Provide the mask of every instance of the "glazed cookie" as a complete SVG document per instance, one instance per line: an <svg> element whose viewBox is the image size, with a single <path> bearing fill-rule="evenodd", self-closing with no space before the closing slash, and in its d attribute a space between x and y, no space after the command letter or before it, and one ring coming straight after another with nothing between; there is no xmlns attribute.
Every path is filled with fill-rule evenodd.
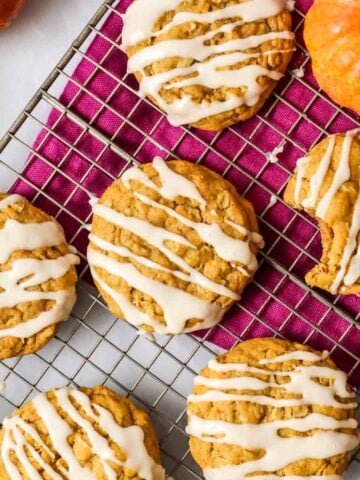
<svg viewBox="0 0 360 480"><path fill-rule="evenodd" d="M271 338L246 341L227 353L210 362L195 380L194 392L188 399L188 432L190 436L190 448L195 461L203 468L206 480L233 480L237 479L274 480L280 479L303 480L340 480L351 457L351 452L359 443L357 427L355 395L347 385L346 374L337 368L326 352L320 353L300 344Z"/></svg>
<svg viewBox="0 0 360 480"><path fill-rule="evenodd" d="M156 434L147 414L133 405L129 400L104 387L92 388L65 388L55 389L37 396L4 420L0 436L0 474L2 480L35 480L39 479L98 480L165 480L164 470L160 465L160 455Z"/></svg>
<svg viewBox="0 0 360 480"><path fill-rule="evenodd" d="M255 115L265 102L279 79L283 76L294 50L294 36L291 31L291 15L287 8L290 3L285 0L167 0L153 2L149 0L134 0L123 17L124 23L122 38L122 47L129 56L128 71L135 74L140 84L140 94L147 96L167 114L171 125L189 124L206 130L217 131Z"/></svg>
<svg viewBox="0 0 360 480"><path fill-rule="evenodd" d="M55 334L59 322L67 319L76 301L75 285L77 280L75 265L79 263L79 259L74 253L73 248L67 245L63 230L55 220L44 212L33 206L24 198L18 195L10 195L0 194L0 359L32 353L43 347Z"/></svg>
<svg viewBox="0 0 360 480"><path fill-rule="evenodd" d="M220 321L226 311L237 300L257 268L256 254L263 241L258 232L257 220L251 204L239 195L233 186L217 174L202 166L179 160L166 162L159 157L152 163L129 169L123 176L106 190L99 202L94 203L94 214L88 254L88 259L94 280L112 312L144 331L166 334L177 334L211 327Z"/></svg>
<svg viewBox="0 0 360 480"><path fill-rule="evenodd" d="M321 142L310 151L308 156L299 160L296 173L290 180L284 195L285 201L290 205L298 209L302 209L318 220L322 237L323 251L321 261L306 276L306 282L311 286L317 286L332 293L351 294L360 294L360 144L360 130L353 130L348 132L331 136Z"/></svg>

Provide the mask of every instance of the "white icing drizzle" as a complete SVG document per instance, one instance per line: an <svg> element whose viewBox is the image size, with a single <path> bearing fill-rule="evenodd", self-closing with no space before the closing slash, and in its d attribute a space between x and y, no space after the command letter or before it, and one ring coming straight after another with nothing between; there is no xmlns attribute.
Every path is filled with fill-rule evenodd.
<svg viewBox="0 0 360 480"><path fill-rule="evenodd" d="M349 286L355 284L355 282L359 279L360 275L360 249L358 245L356 254L352 257L346 276L344 278L344 285Z"/></svg>
<svg viewBox="0 0 360 480"><path fill-rule="evenodd" d="M303 361L314 362L325 359L329 357L329 353L327 350L323 351L320 358L318 354L304 350L301 350L293 352L287 353L279 356L274 359L263 359L259 361L259 364L264 365L272 364L273 363L290 361L297 360Z"/></svg>
<svg viewBox="0 0 360 480"><path fill-rule="evenodd" d="M290 382L285 385L280 385L273 381L267 381L246 377L239 377L220 379L211 379L200 376L195 378L195 384L201 384L214 389L201 395L192 395L190 402L202 401L220 397L224 400L250 401L255 398L257 403L276 406L307 405L312 403L325 406L336 406L340 408L355 408L357 404L353 402L347 403L340 402L335 399L335 394L350 401L355 396L346 389L346 373L323 366L308 366L302 365L291 371ZM213 360L208 363L211 370L219 372L227 372L231 371L242 372L248 372L265 375L285 377L289 376L289 372L271 371L254 367L250 367L245 364L221 364ZM287 392L296 395L302 395L301 399L278 399L256 394L256 387L260 390L268 387L285 388ZM282 362L292 360L318 361L324 357L316 356L316 360L312 357L313 353L300 351L294 353L293 358L291 353L275 360ZM334 379L334 387L325 387L314 382L312 378L321 376ZM246 390L252 386L254 391L255 397L243 394L229 394L217 390ZM265 360L263 364L274 363L274 360Z"/></svg>
<svg viewBox="0 0 360 480"><path fill-rule="evenodd" d="M122 46L124 49L131 45L134 45L152 36L154 24L166 12L176 9L182 0L158 0L153 4L151 9L146 9L146 16L144 14L144 5L146 7L145 2L137 0L133 2L126 12L123 18L124 20L124 24L122 34Z"/></svg>
<svg viewBox="0 0 360 480"><path fill-rule="evenodd" d="M292 70L293 75L298 78L303 78L305 75L305 67L304 65Z"/></svg>
<svg viewBox="0 0 360 480"><path fill-rule="evenodd" d="M172 20L161 30L157 32L153 32L154 25L161 16L167 12L175 9L181 4L183 0L158 0L147 16L143 16L143 12L147 5L145 0L137 0L128 8L124 18L124 25L122 35L122 47L126 48L147 39L152 36L157 36L175 26L185 23L198 21L202 23L211 23L216 21L240 17L243 19L242 24L276 15L283 11L286 3L282 0L272 0L265 3L261 0L248 0L247 2L226 7L215 11L203 13L189 12L176 12Z"/></svg>
<svg viewBox="0 0 360 480"><path fill-rule="evenodd" d="M243 67L237 71L238 80L234 81L235 79L233 70L217 70L222 67L227 67L246 60L260 57L260 54L248 54L239 53L235 54L228 54L224 60L220 55L203 64L197 64L187 70L182 72L182 75L197 72L196 83L212 89L219 88L219 86L231 87L235 88L238 85L247 85L247 91L245 98L247 103L252 102L258 97L259 88L256 84L256 78L262 75L267 75L274 80L278 80L283 76L275 72L269 72L266 68L255 65L248 65ZM273 39L274 34L265 34L261 36L247 37L246 47L248 44L250 48L255 48L252 46L261 40L268 41ZM175 88L181 88L193 85L195 81L191 78L177 81L166 87L166 89ZM269 55L279 52L264 52L264 55ZM217 53L212 51L210 54ZM251 38L254 41L250 42Z"/></svg>
<svg viewBox="0 0 360 480"><path fill-rule="evenodd" d="M11 336L19 338L28 338L50 325L66 319L69 315L76 300L75 288L64 291L54 291L26 290L31 287L35 287L52 279L60 278L67 273L70 267L79 263L79 259L73 252L55 259L20 258L13 261L9 269L0 272L0 288L4 290L0 292L0 308L12 308L22 303L43 300L55 301L53 307L49 310L40 313L37 317L12 327L0 329L0 338ZM41 248L58 246L66 242L62 228L54 221L24 224L9 218L0 232L0 264L6 263L17 250L33 250ZM13 195L0 202L0 210L24 199L17 195Z"/></svg>
<svg viewBox="0 0 360 480"><path fill-rule="evenodd" d="M151 325L157 333L163 328L166 333L167 331L161 323L157 322L143 312L139 309L133 304L121 293L117 291L112 288L104 281L100 277L92 266L90 266L92 275L94 280L117 304L122 311L125 317L129 323L138 328L140 328L142 324Z"/></svg>
<svg viewBox="0 0 360 480"><path fill-rule="evenodd" d="M59 245L65 242L63 231L59 225L54 221L50 221L39 223L22 223L12 219L8 219L3 227L0 231L0 243L1 247L0 252L0 263L4 264L9 258L11 254L18 250L31 250Z"/></svg>
<svg viewBox="0 0 360 480"><path fill-rule="evenodd" d="M351 175L349 161L352 143L355 136L360 130L347 131L343 141L339 163L335 171L332 182L325 194L319 199L320 191L330 167L334 152L336 141L336 135L331 136L324 155L321 159L318 167L315 173L310 177L310 195L301 201L302 207L315 209L316 216L325 221L335 195L346 181L350 181ZM351 222L349 226L349 236L342 255L339 269L329 291L335 294L339 289L342 283L347 286L353 285L360 278L360 252L358 236L360 231L360 184L359 191L355 204ZM298 171L296 179L294 198L296 203L300 203L300 193L302 183L310 158L305 158L298 161Z"/></svg>
<svg viewBox="0 0 360 480"><path fill-rule="evenodd" d="M97 203L93 209L93 213L122 228L125 228L131 232L148 241L151 239L151 243L158 248L158 243L168 241L176 242L189 247L196 247L189 241L180 235L168 231L161 227L157 227L144 220L139 219L136 217L127 216L105 205Z"/></svg>
<svg viewBox="0 0 360 480"><path fill-rule="evenodd" d="M75 290L71 289L64 291L49 292L37 291L28 291L27 288L38 285L53 278L59 278L65 274L71 266L78 263L78 258L72 253L54 260L20 259L13 262L11 269L0 272L0 287L4 289L0 294L0 308L11 308L21 303L40 300L52 300L56 303L50 310L40 313L37 317L9 328L2 328L0 331L0 338L11 336L19 338L28 338L48 326L66 319L69 315L76 300ZM23 282L18 283L28 275L32 275L32 277Z"/></svg>
<svg viewBox="0 0 360 480"><path fill-rule="evenodd" d="M317 202L321 187L324 181L326 175L328 171L335 145L336 138L335 136L331 136L324 156L322 158L319 164L319 166L315 174L311 177L310 182L310 196L303 200L302 205L309 208L314 208Z"/></svg>
<svg viewBox="0 0 360 480"><path fill-rule="evenodd" d="M236 480L256 471L273 471L281 469L290 464L305 458L326 458L350 451L357 446L358 442L357 436L334 431L320 432L308 437L301 437L283 438L278 436L278 429L289 428L301 432L317 428L356 428L357 423L355 420L339 421L325 415L317 414L311 414L305 418L275 421L262 424L230 424L226 422L206 420L190 415L188 433L196 436L204 441L216 443L226 443L241 446L246 449L261 449L267 452L261 459L247 462L239 465L209 469L204 469L205 478L209 480Z"/></svg>
<svg viewBox="0 0 360 480"><path fill-rule="evenodd" d="M339 270L331 287L331 292L336 293L343 279L345 286L351 286L357 281L360 276L360 267L359 263L360 253L360 238L358 241L358 237L360 230L360 181L359 184L359 191L353 212L349 233L349 237L346 244L342 257ZM348 273L345 275L348 265L349 267Z"/></svg>
<svg viewBox="0 0 360 480"><path fill-rule="evenodd" d="M10 456L11 452L16 452L16 455L29 477L33 480L43 480L30 461L25 450L25 447L51 478L55 480L62 480L62 477L55 472L43 459L35 448L25 439L25 434L33 439L50 457L54 458L54 454L43 441L37 431L18 416L7 418L3 421L4 440L1 449L1 457L7 473L11 475L11 480L22 480L23 478L18 469L12 461Z"/></svg>
<svg viewBox="0 0 360 480"><path fill-rule="evenodd" d="M141 169L136 166L129 169L122 176L122 182L129 188L130 184L130 180L136 180L158 192L164 198L172 200L179 196L181 196L192 199L199 203L200 205L205 206L206 202L199 192L195 184L183 176L177 173L166 165L168 164L160 157L155 157L152 163L153 168L157 171L162 185L160 187L150 180L148 176Z"/></svg>
<svg viewBox="0 0 360 480"><path fill-rule="evenodd" d="M273 151L268 153L266 155L270 163L277 163L279 160L278 155L282 153L283 153L285 146L284 142L282 145L277 145L279 146L275 147Z"/></svg>
<svg viewBox="0 0 360 480"><path fill-rule="evenodd" d="M105 251L110 251L123 257L136 259L136 261L145 266L170 273L183 281L196 283L221 295L227 296L236 300L240 299L240 295L236 294L226 287L210 280L198 271L189 266L183 259L165 247L162 248L166 253L169 259L173 261L186 271L190 273L186 274L179 271L169 269L144 257L135 254L127 248L120 246L116 246L108 242L93 234L89 236L90 241Z"/></svg>
<svg viewBox="0 0 360 480"><path fill-rule="evenodd" d="M331 203L332 199L343 183L347 182L350 178L350 170L349 159L352 142L354 137L358 130L353 130L346 133L343 143L341 155L340 160L338 165L331 185L329 189L321 199L318 204L316 211L316 215L321 219L325 219L327 213Z"/></svg>
<svg viewBox="0 0 360 480"><path fill-rule="evenodd" d="M134 265L130 263L121 263L105 255L94 249L90 248L88 252L88 261L94 274L94 268L101 268L116 276L121 278L134 288L138 289L153 298L162 308L166 325L157 324L147 315L145 319L139 318L139 310L136 308L137 325L144 323L156 327L157 332L165 334L177 334L183 331L192 331L184 328L187 320L194 318L201 320L206 320L207 325L215 325L220 321L226 310L221 308L216 305L201 299L184 291L150 278L140 273ZM123 310L123 299L119 303L118 295L123 296L119 291L116 297L114 297L114 292L109 293L119 305L128 320L128 313ZM133 313L128 321L132 322ZM99 284L104 288L104 281ZM207 328L202 324L202 328Z"/></svg>
<svg viewBox="0 0 360 480"><path fill-rule="evenodd" d="M269 203L268 206L269 209L273 207L277 202L278 201L278 197L274 194L273 193L270 197Z"/></svg>
<svg viewBox="0 0 360 480"><path fill-rule="evenodd" d="M91 207L94 207L98 202L98 198L96 197L90 197L89 203Z"/></svg>
<svg viewBox="0 0 360 480"><path fill-rule="evenodd" d="M213 23L220 20L229 19L237 17L242 18L241 25L258 20L261 18L268 18L278 14L284 9L284 0L272 0L264 4L263 0L248 0L247 2L231 5L217 10L200 13L192 12L177 12L171 22L170 22L161 30L154 35L158 36L174 27L188 22L209 23Z"/></svg>
<svg viewBox="0 0 360 480"><path fill-rule="evenodd" d="M359 444L356 419L337 420L333 417L318 413L311 413L304 418L283 419L259 424L244 423L238 424L214 420L207 420L194 415L189 411L189 420L188 433L206 442L233 444L250 450L257 449L264 450L265 454L261 458L238 465L231 465L219 468L206 469L204 473L207 480L238 480L259 472L268 472L269 475L256 475L248 478L260 480L277 480L281 478L288 480L303 480L298 476L288 476L280 477L272 473L302 459L309 458L319 458L323 459L350 451ZM249 373L267 375L267 381L247 376L240 376L229 378L220 378L196 377L195 384L213 388L204 394L194 394L189 397L189 403L205 401L249 401L254 403L276 407L294 407L300 405L318 405L341 409L356 408L356 402L346 403L340 402L336 397L348 400L353 399L355 395L347 390L347 379L345 373L322 365L313 365L327 357L327 351L323 355L299 350L270 359L264 359L258 363L265 365L295 360L311 362L310 365L299 365L290 371L273 371L241 364L225 364L211 360L208 366L212 371ZM301 395L300 399L280 399L256 393L270 387L283 389L285 393ZM287 428L301 433L314 429L321 429L309 437L279 437L279 430ZM339 480L343 477L336 475L316 475L305 478L324 480ZM221 390L251 390L252 394L227 394ZM312 379L321 378L333 379L329 386L321 385ZM275 381L276 376L289 377L289 382L280 384ZM341 428L355 429L352 435L336 431Z"/></svg>
<svg viewBox="0 0 360 480"><path fill-rule="evenodd" d="M109 462L134 470L145 480L165 480L164 469L152 459L145 448L143 431L139 426L122 427L118 425L113 416L107 409L91 402L88 396L77 390L69 388L63 388L55 391L56 400L61 408L71 419L87 436L92 451L100 460L108 480L114 480L118 478L116 472L111 466ZM11 453L14 452L19 461L31 479L36 480L43 478L35 469L29 459L26 450L30 452L34 458L53 480L61 480L64 476L70 480L96 480L96 475L87 468L81 465L72 447L68 442L68 437L73 434L73 429L56 410L54 406L49 400L46 394L40 394L31 401L37 414L42 421L49 435L54 451L66 462L67 468L62 467L58 464L61 475L48 464L44 460L26 437L31 437L53 460L55 455L43 441L34 427L28 424L17 415L4 420L3 427L4 436L1 447L1 456L7 471L13 480L21 480L22 476L16 465L11 461ZM74 405L71 399L75 400L88 417L95 421L108 436L111 441L117 444L126 455L126 460L122 463L116 456L110 445L109 440L95 429L90 421L81 414Z"/></svg>
<svg viewBox="0 0 360 480"><path fill-rule="evenodd" d="M264 247L265 243L263 237L259 233L255 232L251 232L246 229L246 228L231 221L225 219L225 223L226 223L236 230L237 230L243 235L249 239L250 238L260 249Z"/></svg>
<svg viewBox="0 0 360 480"><path fill-rule="evenodd" d="M171 208L154 201L142 194L136 192L135 195L138 198L144 203L153 207L161 209L187 226L195 230L203 241L209 244L213 247L220 258L229 262L235 261L239 261L248 267L251 272L254 272L258 266L256 257L251 250L248 241L233 238L225 233L218 223L209 224L198 222L200 223L195 222L180 214Z"/></svg>
<svg viewBox="0 0 360 480"><path fill-rule="evenodd" d="M172 20L161 31L153 32L154 24L164 14L180 6L181 0L159 0L150 15L143 15L146 0L136 0L128 9L124 17L124 26L121 45L125 49L141 41L156 37L179 25L187 23L213 23L220 20L233 20L205 34L189 39L173 39L160 41L139 51L130 57L128 64L128 72L141 72L140 94L152 96L161 108L168 113L170 122L175 125L195 122L207 117L233 109L245 104L251 106L256 104L265 89L258 82L258 77L265 76L278 81L283 75L279 72L256 65L248 65L232 70L225 70L222 68L233 66L245 60L263 55L270 55L283 52L275 49L267 52L247 54L245 50L257 47L268 41L283 39L290 40L294 37L291 32L272 32L240 39L226 41L219 45L212 44L211 40L219 34L232 32L236 27L261 19L269 18L282 12L286 7L286 0L251 0L204 13L192 12L176 12ZM208 103L195 104L188 95L169 104L161 96L162 88L181 88L189 85L200 85L214 89L222 87L247 87L244 96L229 95L225 100ZM146 67L159 60L174 56L175 51L177 57L194 59L194 63L190 67L178 68L150 76L145 73ZM219 53L224 55L210 57ZM193 77L179 79L189 75Z"/></svg>
<svg viewBox="0 0 360 480"><path fill-rule="evenodd" d="M88 257L95 280L118 305L129 322L138 327L143 324L150 325L160 333L180 333L190 318L198 318L201 323L185 331L191 331L212 326L219 322L226 310L208 301L204 301L194 295L156 280L152 280L142 273L130 262L120 262L103 254L90 245ZM103 204L93 202L93 214L119 227L128 230L157 249L182 270L173 270L133 252L127 248L111 244L97 235L90 234L91 243L102 250L114 253L126 259L132 259L144 266L168 273L184 281L196 284L216 294L236 300L240 298L239 294L219 283L213 281L191 266L179 255L173 252L165 243L171 241L192 248L197 248L182 235L169 232L164 228L156 226L145 220L125 215ZM234 238L225 233L217 223L209 224L195 222L180 214L173 209L151 199L145 195L135 192L136 197L143 203L164 210L170 216L196 231L202 241L210 244L221 258L231 263L234 269L240 269L246 277L254 273L257 267L256 257L250 249L250 241L261 248L264 240L257 232L250 232L245 228L229 220L224 220L229 226L243 235L245 240ZM130 188L130 182L135 180L158 192L162 197L171 200L179 196L191 199L200 204L200 209L204 208L206 202L193 182L171 170L161 158L155 158L154 167L159 174L161 186L156 185L143 171L136 167L127 171L123 180L126 187ZM155 321L135 307L126 297L106 284L95 271L96 266L121 277L131 286L154 298L162 309L167 325ZM182 304L181 313L177 305Z"/></svg>
<svg viewBox="0 0 360 480"><path fill-rule="evenodd" d="M0 210L5 210L7 207L23 201L23 197L20 197L22 196L15 194L11 194L13 195L9 195L2 200L0 202Z"/></svg>
<svg viewBox="0 0 360 480"><path fill-rule="evenodd" d="M306 157L301 157L297 162L297 171L295 188L294 193L294 199L296 203L299 203L300 199L301 185L308 165L310 161L310 158Z"/></svg>

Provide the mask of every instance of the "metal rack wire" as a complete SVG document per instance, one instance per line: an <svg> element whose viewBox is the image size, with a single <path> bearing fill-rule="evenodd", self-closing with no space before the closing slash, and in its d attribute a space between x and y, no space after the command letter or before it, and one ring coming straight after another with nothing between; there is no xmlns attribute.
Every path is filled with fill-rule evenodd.
<svg viewBox="0 0 360 480"><path fill-rule="evenodd" d="M28 195L34 203L45 208L64 224L70 241L80 250L83 260L78 291L79 300L69 321L64 323L55 339L37 354L0 362L0 373L7 387L0 395L0 416L5 416L37 392L68 383L92 385L104 384L132 398L150 411L158 430L167 471L177 479L203 478L190 456L184 427L186 422L186 396L190 393L193 377L209 358L221 350L213 343L214 329L199 338L184 335L174 338L157 338L156 344L138 336L133 328L111 315L96 291L88 281L88 269L84 252L87 225L90 220L90 209L86 207L87 196L97 194L98 184L89 189L89 178L95 172L104 179L104 188L132 163L150 160L149 155L155 151L165 158L186 157L215 169L235 183L241 193L252 200L261 192L268 200L256 205L260 225L268 241L261 257L259 272L241 300L217 329L231 346L247 338L272 335L298 340L316 347L325 341L333 357L349 374L353 384L359 387L360 373L358 321L360 317L359 303L339 296L335 298L307 287L303 279L302 263L305 258L315 263L319 241L319 229L305 214L288 209L289 215L281 225L272 213L278 204L284 208L282 192L296 160L325 135L339 128L360 125L356 118L333 104L307 79L288 74L260 114L254 120L213 135L188 128L174 129L174 139L165 138L161 134L166 119L155 106L151 106L153 115L144 122L141 115L142 106L150 104L146 99L139 98L132 77L108 70L107 61L112 55L124 55L119 51L120 35L111 38L102 27L110 16L120 17L123 6L114 0L107 0L101 7L0 142L0 180L7 177L10 183L27 188ZM90 84L98 75L106 75L114 84L106 98L99 97ZM87 48L95 38L104 40L108 47L102 58L94 58ZM305 105L295 104L291 98L291 89L296 82L309 94ZM299 37L294 66L308 68L309 60ZM78 111L77 104L83 96L97 103L98 109L88 114ZM133 96L133 105L125 110L112 102L125 91ZM35 160L48 170L47 180L40 182L29 166ZM72 74L79 61L86 62L91 71L85 79L79 80ZM105 113L117 124L111 133L98 126L98 120ZM278 162L272 163L268 153L277 145L285 145L285 152ZM348 478L358 478L360 471L359 451L353 458ZM280 106L289 119L287 128L274 121L273 114ZM67 167L74 154L80 159L83 168L73 176ZM60 179L66 187L67 196L62 202L54 192L54 183ZM331 106L333 113L328 119L318 118L318 102ZM71 141L62 135L59 127L65 120L76 132ZM54 140L59 147L57 161L47 154L46 144ZM313 138L301 138L303 121L312 126L314 131ZM300 34L303 22L303 12L295 10L295 31ZM271 140L268 151L259 147L258 138L265 133ZM71 85L76 93L66 100L60 93L65 85ZM221 145L232 141L235 153L230 158ZM293 247L291 258L282 258L283 244ZM96 141L99 147L95 153L86 149L88 139ZM195 152L186 151L186 143L190 137L198 146ZM15 165L15 155L22 155L28 162L21 168ZM298 238L300 225L306 225L310 233L306 238ZM110 153L116 160L111 170L104 160ZM137 135L136 145L127 142L129 130ZM29 131L42 134L35 143L29 137ZM269 272L275 273L276 281L267 282ZM269 182L268 175L276 175L279 181ZM289 302L288 291L294 291L294 300ZM51 110L52 120L47 119Z"/></svg>

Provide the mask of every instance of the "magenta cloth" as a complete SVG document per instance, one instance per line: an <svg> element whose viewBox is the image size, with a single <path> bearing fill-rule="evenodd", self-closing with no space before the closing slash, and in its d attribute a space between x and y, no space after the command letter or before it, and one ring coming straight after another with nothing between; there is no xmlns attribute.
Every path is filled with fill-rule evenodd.
<svg viewBox="0 0 360 480"><path fill-rule="evenodd" d="M333 105L313 93L310 87L318 88L311 72L310 62L306 63L305 84L299 80L289 81L291 77L288 73L275 90L281 93L281 101L276 102L273 95L258 116L224 131L218 135L204 131L188 130L171 126L163 115L133 92L138 87L135 78L126 75L126 57L113 42L119 42L122 26L121 16L112 13L88 49L60 98L60 102L86 121L125 151L141 162L149 162L156 155L165 156L170 149L176 157L196 161L200 157L203 164L226 176L254 205L258 215L263 217L259 224L266 240L265 254L270 256L285 269L302 279L314 262L296 246L304 248L309 255L319 258L321 251L320 241L313 223L304 220L288 207L278 202L264 213L269 203L271 192L279 193L289 177L286 169L292 173L296 161L321 135L329 120L334 116L329 132L340 132L355 127L358 121L354 115L337 114ZM38 153L30 158L23 172L23 180L17 181L13 190L31 199L40 188L50 199L41 194L37 198L36 203L58 218L64 227L68 237L81 252L86 252L87 232L79 227L91 217L88 196L82 187L99 197L114 178L122 172L127 162L87 131L54 108L48 120L49 133L44 127L33 146ZM245 290L240 307L234 307L226 316L220 327L216 327L206 338L224 348L230 348L240 335L242 339L279 334L291 340L305 341L315 348L332 350L332 358L350 374L353 385L360 385L360 370L353 368L359 355L360 331L331 310L321 301L308 294L301 282L297 283L265 260L261 265L253 283ZM354 317L360 311L360 301L354 297L342 297L337 305ZM270 152L284 140L284 135L288 137L278 163L268 163L265 155L258 151ZM294 21L298 43L302 45L302 16L294 11ZM300 66L307 57L299 48L293 59L290 70ZM297 0L297 7L304 14L311 4L311 0ZM117 8L122 13L131 1L121 1ZM87 91L80 91L78 84L86 87ZM66 211L59 209L58 205L66 205ZM101 69L95 67L93 61L102 65ZM278 232L284 232L284 237L280 237Z"/></svg>

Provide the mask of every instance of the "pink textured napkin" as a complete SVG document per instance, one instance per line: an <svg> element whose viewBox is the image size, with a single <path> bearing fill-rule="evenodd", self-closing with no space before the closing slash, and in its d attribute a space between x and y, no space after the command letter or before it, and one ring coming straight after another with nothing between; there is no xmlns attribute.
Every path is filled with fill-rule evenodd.
<svg viewBox="0 0 360 480"><path fill-rule="evenodd" d="M121 16L113 12L86 52L86 57L80 62L60 98L60 102L141 162L149 162L156 154L165 157L170 149L176 157L196 161L200 158L203 164L226 176L253 203L258 214L262 216L261 228L266 240L265 254L271 256L284 272L264 260L252 284L246 289L239 307L234 307L226 316L221 326L204 333L207 339L224 348L230 348L236 341L236 335L245 339L260 336L272 336L277 332L288 339L307 342L315 348L332 350L332 355L341 367L350 372L353 384L360 385L360 371L353 368L359 354L360 332L320 300L307 293L301 282L296 283L285 274L288 269L301 280L314 263L309 256L319 258L321 251L320 242L314 224L301 218L280 201L269 207L271 193L280 193L297 160L320 136L332 117L329 132L339 132L357 126L356 117L337 113L333 105L312 92L317 87L308 61L303 79L292 79L288 73L275 90L281 99L278 103L273 95L259 116L216 135L211 133L172 127L157 110L135 94L138 85L132 76L126 76L126 56L117 48L122 28ZM86 189L98 197L126 166L127 162L78 124L55 109L50 114L47 125L40 133L33 148L39 153L30 158L23 173L24 179L15 183L13 190L30 198L34 196L38 186L48 197L41 195L37 198L37 204L58 217L68 236L79 250L86 253L87 235L85 229L79 230L81 223L89 221L90 211ZM360 310L360 301L354 297L342 297L338 302L338 307L355 317ZM263 152L271 152L284 141L284 148L277 163L269 163ZM294 22L298 43L302 45L302 16L294 11ZM289 70L299 67L307 60L300 48L295 55ZM311 4L311 0L298 0L297 7L304 14ZM131 1L123 0L116 9L123 13ZM59 209L59 205L66 207L66 211ZM94 62L102 64L97 69Z"/></svg>

